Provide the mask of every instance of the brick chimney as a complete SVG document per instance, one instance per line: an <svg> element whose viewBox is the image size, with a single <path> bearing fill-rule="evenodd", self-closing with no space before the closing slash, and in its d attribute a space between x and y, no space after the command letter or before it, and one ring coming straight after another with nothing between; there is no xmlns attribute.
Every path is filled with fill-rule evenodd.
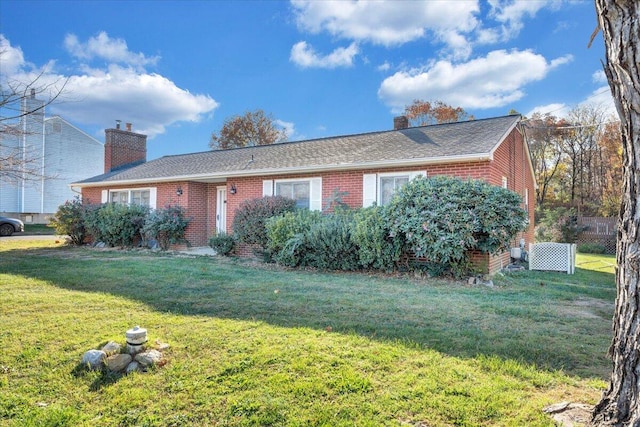
<svg viewBox="0 0 640 427"><path fill-rule="evenodd" d="M146 162L146 135L135 133L131 131L131 123L126 123L126 130L120 129L120 120L116 120L116 128L105 129L105 173L118 169L137 165Z"/></svg>
<svg viewBox="0 0 640 427"><path fill-rule="evenodd" d="M408 119L405 115L401 116L394 117L394 130L408 129L409 125Z"/></svg>

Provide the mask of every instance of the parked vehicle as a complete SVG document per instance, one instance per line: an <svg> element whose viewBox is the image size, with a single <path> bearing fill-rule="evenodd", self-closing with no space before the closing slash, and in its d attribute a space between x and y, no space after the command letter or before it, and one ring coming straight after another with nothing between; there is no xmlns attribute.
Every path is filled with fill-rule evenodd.
<svg viewBox="0 0 640 427"><path fill-rule="evenodd" d="M12 218L6 217L0 217L0 236L10 236L14 233L19 232L24 232L24 223L20 220Z"/></svg>

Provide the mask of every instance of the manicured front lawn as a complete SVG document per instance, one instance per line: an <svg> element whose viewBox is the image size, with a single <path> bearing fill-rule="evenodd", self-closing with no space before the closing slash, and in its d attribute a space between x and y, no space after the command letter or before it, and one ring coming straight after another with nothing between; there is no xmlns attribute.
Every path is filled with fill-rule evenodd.
<svg viewBox="0 0 640 427"><path fill-rule="evenodd" d="M576 275L530 272L495 278L496 287L468 286L464 283L419 278L287 271L236 260L198 258L133 251L103 251L62 247L54 242L0 242L0 425L154 425L304 426L309 425L417 425L440 426L463 425L555 425L541 410L543 406L565 400L593 403L598 400L610 366L605 356L609 342L615 290L613 274L579 267ZM110 340L124 342L124 332L136 324L147 328L151 339L170 343L166 365L146 373L121 376L85 371L78 366L83 353Z"/></svg>

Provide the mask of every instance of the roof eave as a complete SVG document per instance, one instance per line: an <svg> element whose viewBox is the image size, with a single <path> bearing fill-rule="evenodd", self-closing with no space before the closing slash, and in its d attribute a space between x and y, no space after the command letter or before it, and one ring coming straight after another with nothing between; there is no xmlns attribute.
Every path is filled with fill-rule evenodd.
<svg viewBox="0 0 640 427"><path fill-rule="evenodd" d="M466 155L434 157L426 158L416 158L400 160L390 160L371 162L345 163L333 165L324 165L297 167L247 170L240 170L225 172L201 174L179 175L165 177L124 180L103 181L87 183L73 183L69 186L84 188L127 185L133 185L185 181L199 181L222 182L229 178L264 176L305 173L312 173L336 171L372 169L378 168L401 167L455 163L480 162L493 160L493 152Z"/></svg>

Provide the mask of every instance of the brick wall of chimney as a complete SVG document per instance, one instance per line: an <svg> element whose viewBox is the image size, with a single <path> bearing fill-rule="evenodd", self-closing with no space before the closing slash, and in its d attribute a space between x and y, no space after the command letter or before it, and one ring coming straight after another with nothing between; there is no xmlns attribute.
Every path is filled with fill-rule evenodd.
<svg viewBox="0 0 640 427"><path fill-rule="evenodd" d="M407 129L409 126L409 122L407 117L405 116L396 116L398 117L394 117L394 130Z"/></svg>
<svg viewBox="0 0 640 427"><path fill-rule="evenodd" d="M142 134L131 132L131 123L126 123L127 130L120 129L118 124L116 129L105 129L105 173L127 166L146 162L146 157L147 153L146 142L147 136Z"/></svg>

